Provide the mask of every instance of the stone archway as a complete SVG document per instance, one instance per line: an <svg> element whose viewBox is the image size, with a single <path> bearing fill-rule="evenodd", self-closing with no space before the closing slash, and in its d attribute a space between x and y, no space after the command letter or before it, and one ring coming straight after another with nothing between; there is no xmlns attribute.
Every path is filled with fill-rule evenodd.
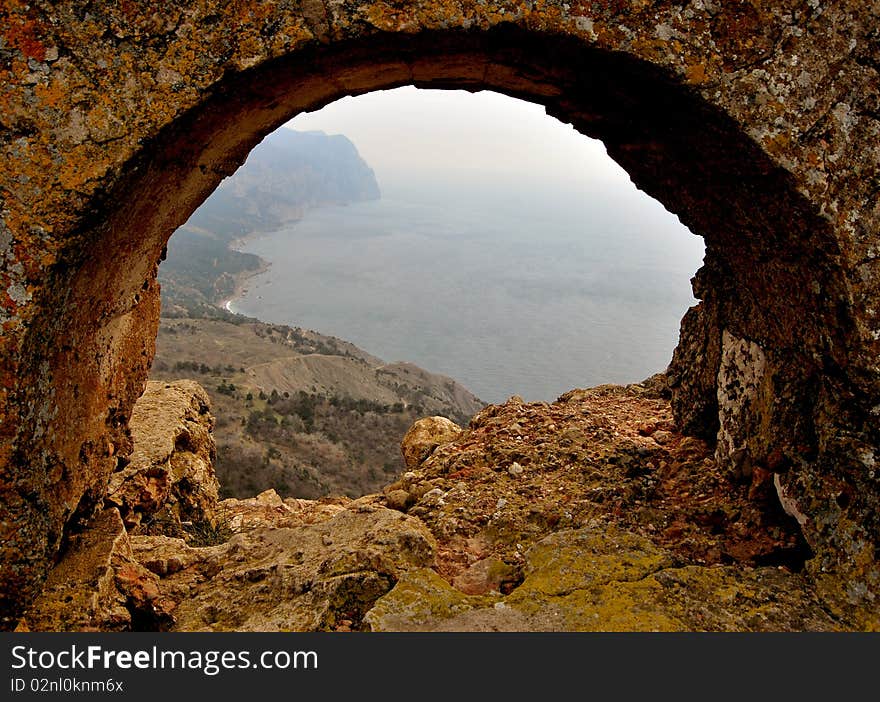
<svg viewBox="0 0 880 702"><path fill-rule="evenodd" d="M33 598L68 529L100 502L110 472L130 449L127 422L152 360L158 312L157 263L169 236L264 135L295 114L347 95L403 85L490 89L543 104L550 113L599 139L642 189L657 198L707 241L706 263L694 282L701 304L686 315L671 372L677 418L689 433L719 438L719 456L740 471L758 465L776 473L778 491L817 553L814 569L847 576L852 601L875 597L880 587L880 476L876 469L880 320L877 239L880 228L880 81L876 7L849 0L827 9L789 0L686 4L631 2L300 2L176 0L157 12L148 2L12 2L0 9L0 127L4 167L0 173L0 322L3 326L0 407L2 606L0 613L8 627Z"/></svg>

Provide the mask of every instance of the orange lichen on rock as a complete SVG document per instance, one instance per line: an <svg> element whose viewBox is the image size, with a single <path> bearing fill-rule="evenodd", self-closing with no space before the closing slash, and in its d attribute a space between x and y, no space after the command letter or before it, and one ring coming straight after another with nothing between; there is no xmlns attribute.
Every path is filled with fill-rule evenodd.
<svg viewBox="0 0 880 702"><path fill-rule="evenodd" d="M534 101L585 134L599 139L632 179L706 239L706 262L693 281L700 303L687 314L670 374L673 409L680 427L711 442L722 433L714 461L736 473L770 469L785 498L805 509L804 534L816 554L817 571L845 578L852 607L880 598L880 487L872 467L880 450L875 410L880 400L880 281L875 262L880 219L877 203L880 57L872 19L860 0L816 4L782 0L728 3L572 2L372 1L284 4L261 0L169 0L159 13L151 3L94 0L86 13L74 0L43 3L8 0L0 9L0 276L2 457L0 515L6 554L0 577L2 627L9 628L37 592L64 534L100 505L111 470L128 450L127 421L150 364L158 312L154 271L168 237L264 135L299 113L341 97L405 84L495 90ZM546 518L563 520L566 511L552 509ZM112 457L102 451L109 441L119 450ZM477 466L460 466L461 475L477 473Z"/></svg>

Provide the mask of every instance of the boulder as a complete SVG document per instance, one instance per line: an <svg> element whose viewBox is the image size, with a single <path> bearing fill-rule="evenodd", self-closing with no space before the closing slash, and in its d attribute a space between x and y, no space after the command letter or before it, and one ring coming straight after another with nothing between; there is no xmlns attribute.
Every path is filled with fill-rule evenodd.
<svg viewBox="0 0 880 702"><path fill-rule="evenodd" d="M161 536L133 536L132 540L136 558L159 576L159 591L175 604L176 631L306 631L360 628L364 613L409 570L433 565L436 547L434 538L420 521L362 500L312 523L284 527L268 526L251 528L234 535L227 543L196 549L179 540ZM230 514L236 509L231 500L224 506ZM289 515L279 512L280 520L289 520Z"/></svg>
<svg viewBox="0 0 880 702"><path fill-rule="evenodd" d="M414 423L405 436L401 443L401 449L405 463L408 469L412 470L416 468L439 446L455 439L462 431L461 427L445 417L435 416L421 419Z"/></svg>
<svg viewBox="0 0 880 702"><path fill-rule="evenodd" d="M181 534L181 524L211 526L215 524L219 485L214 472L215 446L212 434L214 420L210 412L210 401L204 389L194 381L180 380L172 383L149 381L144 393L135 406L130 423L133 445L133 453L110 478L106 503L117 507L127 528Z"/></svg>

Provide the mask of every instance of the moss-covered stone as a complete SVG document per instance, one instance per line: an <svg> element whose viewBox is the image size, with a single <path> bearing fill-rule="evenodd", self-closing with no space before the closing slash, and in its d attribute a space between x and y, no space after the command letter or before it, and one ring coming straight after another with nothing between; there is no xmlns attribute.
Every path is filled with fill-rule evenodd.
<svg viewBox="0 0 880 702"><path fill-rule="evenodd" d="M484 596L469 596L452 587L431 569L412 570L401 578L388 595L381 597L366 615L364 620L373 631L433 630L441 623L471 610L484 608L493 604L497 600Z"/></svg>
<svg viewBox="0 0 880 702"><path fill-rule="evenodd" d="M537 543L526 553L525 579L513 599L517 601L539 595L556 596L613 582L637 581L673 564L672 554L656 546L647 538L620 530L608 523L585 529L556 532Z"/></svg>
<svg viewBox="0 0 880 702"><path fill-rule="evenodd" d="M803 577L780 569L715 566L675 567L672 555L641 536L598 524L590 528L558 532L537 543L526 555L526 576L521 585L506 597L474 597L461 594L431 570L410 571L364 618L374 630L519 630L632 632L641 631L832 631L841 628L841 623L829 614Z"/></svg>

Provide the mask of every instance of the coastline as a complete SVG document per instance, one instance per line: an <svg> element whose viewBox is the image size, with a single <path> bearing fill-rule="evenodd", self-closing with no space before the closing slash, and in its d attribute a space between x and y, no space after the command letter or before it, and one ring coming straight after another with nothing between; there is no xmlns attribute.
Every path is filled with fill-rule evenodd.
<svg viewBox="0 0 880 702"><path fill-rule="evenodd" d="M258 256L259 266L255 269L240 272L233 276L235 282L233 290L229 296L215 302L215 306L231 314L240 314L231 308L232 303L248 291L247 285L250 280L268 271L272 265L270 261ZM227 248L240 253L239 246L249 241L268 234L271 232L258 231L232 241L227 246Z"/></svg>
<svg viewBox="0 0 880 702"><path fill-rule="evenodd" d="M251 279L268 271L272 263L264 259L260 258L260 265L257 269L246 271L239 273L234 276L235 282L234 288L230 296L222 299L216 302L215 306L231 314L240 314L231 308L232 303L248 291L247 284Z"/></svg>
<svg viewBox="0 0 880 702"><path fill-rule="evenodd" d="M247 286L248 281L268 271L272 265L270 261L257 256L260 263L258 268L234 274L235 285L231 295L214 302L215 306L230 314L240 314L231 308L233 302L248 291ZM253 230L228 242L226 246L228 250L241 253L241 247L250 242L277 232L292 226L301 221L304 213L298 216L289 218L270 227Z"/></svg>

